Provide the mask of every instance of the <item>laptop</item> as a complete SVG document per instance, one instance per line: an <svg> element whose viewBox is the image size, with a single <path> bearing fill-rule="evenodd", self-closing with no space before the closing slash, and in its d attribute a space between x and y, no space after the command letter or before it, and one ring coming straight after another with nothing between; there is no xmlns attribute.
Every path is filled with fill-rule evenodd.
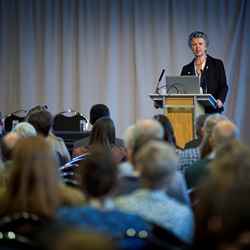
<svg viewBox="0 0 250 250"><path fill-rule="evenodd" d="M197 76L193 76L187 75L189 76L167 76L166 79L166 86L164 89L165 94L200 94L200 84L199 77Z"/></svg>

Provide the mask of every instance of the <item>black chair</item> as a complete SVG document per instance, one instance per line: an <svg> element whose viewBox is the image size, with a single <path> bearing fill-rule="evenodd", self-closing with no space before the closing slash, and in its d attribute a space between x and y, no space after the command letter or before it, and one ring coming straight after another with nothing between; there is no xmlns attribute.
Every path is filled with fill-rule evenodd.
<svg viewBox="0 0 250 250"><path fill-rule="evenodd" d="M59 168L61 179L62 177L63 182L67 185L79 188L80 186L80 181L79 183L80 177L79 172L80 162L85 159L87 155L89 155L88 153L76 157L74 158L69 162L63 166Z"/></svg>
<svg viewBox="0 0 250 250"><path fill-rule="evenodd" d="M4 129L5 133L9 132L19 123L24 121L26 117L27 113L27 111L23 109L19 110L18 110L6 116L4 120Z"/></svg>
<svg viewBox="0 0 250 250"><path fill-rule="evenodd" d="M87 130L88 120L85 116L78 112L68 109L70 110L64 111L62 112L56 115L55 115L54 119L53 128L54 131L69 131L82 132Z"/></svg>
<svg viewBox="0 0 250 250"><path fill-rule="evenodd" d="M46 221L38 216L27 212L20 213L16 213L0 218L0 250L15 249L26 249L30 250L37 249L37 243L33 240L33 236L40 230L47 225L48 221Z"/></svg>

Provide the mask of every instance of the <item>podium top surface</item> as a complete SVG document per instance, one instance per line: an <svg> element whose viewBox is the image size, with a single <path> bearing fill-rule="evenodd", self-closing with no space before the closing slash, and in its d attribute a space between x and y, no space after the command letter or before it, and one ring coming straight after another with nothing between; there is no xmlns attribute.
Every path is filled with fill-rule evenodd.
<svg viewBox="0 0 250 250"><path fill-rule="evenodd" d="M210 94L157 94L153 93L155 94L149 94L150 98L154 101L160 101L164 98L188 98L193 97L191 98L196 98L198 102L200 102L205 106L211 106L216 109L217 103L214 97Z"/></svg>

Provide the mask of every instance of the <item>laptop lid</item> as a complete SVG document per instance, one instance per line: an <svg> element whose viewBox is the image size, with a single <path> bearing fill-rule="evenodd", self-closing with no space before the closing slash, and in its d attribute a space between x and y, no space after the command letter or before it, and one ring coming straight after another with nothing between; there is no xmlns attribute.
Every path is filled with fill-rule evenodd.
<svg viewBox="0 0 250 250"><path fill-rule="evenodd" d="M192 76L188 75L190 76L167 76L166 79L166 83L165 94L200 94L200 88L199 77L197 76Z"/></svg>

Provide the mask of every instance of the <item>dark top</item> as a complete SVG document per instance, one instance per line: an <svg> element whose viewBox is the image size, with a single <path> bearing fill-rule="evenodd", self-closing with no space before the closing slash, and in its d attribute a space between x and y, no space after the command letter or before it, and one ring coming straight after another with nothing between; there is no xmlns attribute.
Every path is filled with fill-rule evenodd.
<svg viewBox="0 0 250 250"><path fill-rule="evenodd" d="M228 88L224 66L222 61L220 60L207 55L206 63L203 71L201 77L201 87L203 88L203 92L206 93L212 94L215 99L219 99L224 103L226 99ZM182 68L181 75L195 75L194 60L193 61L186 65ZM223 111L223 108L219 110L216 111L220 112Z"/></svg>

